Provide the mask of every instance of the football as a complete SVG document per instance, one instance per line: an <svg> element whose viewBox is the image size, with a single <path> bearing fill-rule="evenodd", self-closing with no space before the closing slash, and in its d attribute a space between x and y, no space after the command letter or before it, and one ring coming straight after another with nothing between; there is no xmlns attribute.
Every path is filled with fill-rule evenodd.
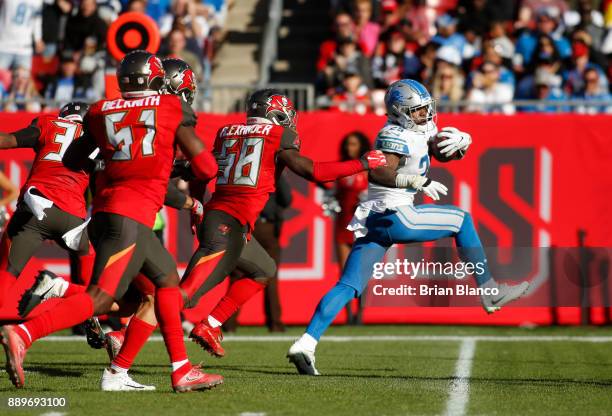
<svg viewBox="0 0 612 416"><path fill-rule="evenodd" d="M437 134L431 139L429 143L430 153L436 160L440 162L445 163L449 162L453 160L457 160L461 158L461 153L457 151L449 156L442 154L441 150L438 146L441 142L447 139L446 137L442 137Z"/></svg>

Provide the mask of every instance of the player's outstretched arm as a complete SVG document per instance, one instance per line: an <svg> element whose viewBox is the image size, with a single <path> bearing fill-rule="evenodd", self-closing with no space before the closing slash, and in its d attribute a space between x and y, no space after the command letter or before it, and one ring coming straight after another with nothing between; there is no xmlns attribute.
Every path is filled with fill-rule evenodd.
<svg viewBox="0 0 612 416"><path fill-rule="evenodd" d="M422 191L428 196L434 200L440 200L440 194L447 195L447 187L441 183L420 175L399 174L397 171L400 161L400 156L396 154L384 152L387 162L387 166L382 166L369 171L369 180L380 185L392 188L411 188L418 191Z"/></svg>
<svg viewBox="0 0 612 416"><path fill-rule="evenodd" d="M27 147L34 148L38 142L40 135L40 131L36 125L36 118L30 126L11 133L6 133L0 132L0 149L25 148Z"/></svg>
<svg viewBox="0 0 612 416"><path fill-rule="evenodd" d="M373 169L385 165L386 161L383 153L379 151L371 151L367 153L360 159L341 162L315 162L308 158L303 156L295 149L283 149L278 154L278 159L293 172L302 177L308 180L318 182L324 182L333 181L339 178L355 174L364 170Z"/></svg>
<svg viewBox="0 0 612 416"><path fill-rule="evenodd" d="M194 174L197 178L207 181L215 177L218 171L218 166L212 153L206 149L203 143L197 136L193 127L182 125L176 130L176 136L177 142L183 152L191 162L191 167Z"/></svg>

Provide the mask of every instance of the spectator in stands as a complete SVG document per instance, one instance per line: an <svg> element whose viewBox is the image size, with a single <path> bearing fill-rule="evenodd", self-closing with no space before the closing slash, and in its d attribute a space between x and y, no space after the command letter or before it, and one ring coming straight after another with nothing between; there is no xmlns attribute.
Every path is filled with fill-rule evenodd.
<svg viewBox="0 0 612 416"><path fill-rule="evenodd" d="M511 69L511 62L515 52L515 46L511 39L507 35L505 25L500 21L493 21L490 25L488 33L490 41L496 51L504 61L504 65Z"/></svg>
<svg viewBox="0 0 612 416"><path fill-rule="evenodd" d="M162 17L166 14L171 4L170 0L141 0L145 7L144 13L153 18L160 26Z"/></svg>
<svg viewBox="0 0 612 416"><path fill-rule="evenodd" d="M515 97L518 99L528 99L533 98L536 94L536 87L535 74L541 72L546 72L552 75L560 75L561 61L553 55L540 54L535 62L535 68L533 72L526 75L520 80L516 88Z"/></svg>
<svg viewBox="0 0 612 416"><path fill-rule="evenodd" d="M375 88L380 88L385 89L393 82L406 77L404 69L413 61L417 59L413 53L406 48L406 40L402 32L396 31L389 35L387 42L379 47L377 53L372 59L372 76Z"/></svg>
<svg viewBox="0 0 612 416"><path fill-rule="evenodd" d="M381 11L382 15L380 28L381 34L379 37L382 37L382 33L391 30L395 30L395 26L399 25L400 19L397 0L382 0L380 3L381 7Z"/></svg>
<svg viewBox="0 0 612 416"><path fill-rule="evenodd" d="M486 32L492 19L491 7L486 6L490 6L486 0L469 0L471 1L466 1L464 6L459 8L459 28L461 32L471 31L480 36L484 35Z"/></svg>
<svg viewBox="0 0 612 416"><path fill-rule="evenodd" d="M364 83L359 73L350 71L345 74L340 90L332 96L331 103L331 108L338 111L351 113L364 114L370 109L370 98L368 94L368 88Z"/></svg>
<svg viewBox="0 0 612 416"><path fill-rule="evenodd" d="M438 67L434 75L432 83L432 96L441 104L441 111L458 110L458 107L453 107L452 104L457 104L463 97L465 80L463 75L458 67L453 65L446 65ZM447 109L447 107L442 105L447 103L452 105Z"/></svg>
<svg viewBox="0 0 612 416"><path fill-rule="evenodd" d="M358 204L367 197L368 177L367 172L361 172L354 175L337 180L335 184L335 197L338 203L340 210L335 219L334 227L335 231L335 243L336 253L340 269L343 269L354 242L354 234L345 228L349 225ZM340 155L342 161L354 160L359 158L371 149L370 141L365 134L359 131L353 131L345 136L341 142L340 147ZM346 308L347 314L347 322L350 324L360 324L362 311L360 298L356 303L356 313L353 313L352 302L349 303Z"/></svg>
<svg viewBox="0 0 612 416"><path fill-rule="evenodd" d="M462 58L468 57L465 54L466 41L465 37L460 33L457 32L457 28L458 20L454 17L448 14L444 14L436 19L437 34L431 38L431 42L438 44L440 46L450 46L456 48Z"/></svg>
<svg viewBox="0 0 612 416"><path fill-rule="evenodd" d="M521 108L521 111L529 112L552 113L565 112L569 111L569 107L562 105L551 105L550 102L567 100L568 98L563 91L561 87L561 77L552 73L542 67L536 71L534 78L535 87L533 91L533 95L527 98L536 100L547 101L542 103L526 106Z"/></svg>
<svg viewBox="0 0 612 416"><path fill-rule="evenodd" d="M518 19L515 23L515 29L525 29L531 27L531 23L535 18L537 21L538 15L543 8L548 8L557 10L557 14L560 15L564 14L568 9L567 2L563 0L522 0L518 15Z"/></svg>
<svg viewBox="0 0 612 416"><path fill-rule="evenodd" d="M513 91L512 87L499 81L500 74L498 65L492 62L484 62L481 66L480 71L475 74L472 80L472 88L468 94L467 99L469 103L467 110L469 112L477 112L481 113L494 112L500 112L506 114L513 114L515 110L511 103L513 96ZM487 107L483 106L484 103Z"/></svg>
<svg viewBox="0 0 612 416"><path fill-rule="evenodd" d="M65 50L61 53L60 62L60 67L56 78L52 80L48 84L45 91L45 98L56 102L56 107L61 107L74 99L83 99L85 95L81 88L79 88L76 75L78 67L72 51Z"/></svg>
<svg viewBox="0 0 612 416"><path fill-rule="evenodd" d="M608 104L593 105L593 106L586 105L578 106L575 110L580 113L592 114L603 113L612 113L612 97L606 89L602 88L602 83L600 79L602 75L596 68L589 68L584 71L583 78L583 83L584 87L581 91L574 95L574 98L589 101L595 101Z"/></svg>
<svg viewBox="0 0 612 416"><path fill-rule="evenodd" d="M490 39L484 41L481 55L473 59L470 66L473 70L469 73L468 80L468 85L471 85L471 80L483 63L488 61L498 65L500 76L499 82L509 84L513 89L515 85L515 78L513 73L509 68L511 65L511 61L502 57L500 48Z"/></svg>
<svg viewBox="0 0 612 416"><path fill-rule="evenodd" d="M607 90L608 86L608 82L604 72L599 65L592 61L590 46L592 41L589 34L584 31L578 31L574 33L572 43L572 55L571 64L566 76L566 90L569 95L573 95L580 94L584 89L584 74L586 70L592 68L600 73L600 81L602 90Z"/></svg>
<svg viewBox="0 0 612 416"><path fill-rule="evenodd" d="M563 59L569 58L571 54L571 46L568 40L562 34L562 29L559 25L559 21L560 15L559 8L550 6L542 8L537 11L537 23L535 31L525 31L517 40L516 46L517 60L515 70L521 72L530 65L536 49L538 45L538 40L541 35L546 35L551 37L562 60Z"/></svg>
<svg viewBox="0 0 612 416"><path fill-rule="evenodd" d="M0 69L10 70L17 68L21 68L29 71L32 65L32 56L34 52L38 53L42 53L45 46L42 39L42 23L41 16L42 12L43 0L33 0L11 1L5 0L0 3Z"/></svg>
<svg viewBox="0 0 612 416"><path fill-rule="evenodd" d="M57 53L60 44L64 38L65 28L67 20L74 6L70 0L56 0L49 2L45 1L42 13L42 38L45 45L43 56L46 60L51 60Z"/></svg>
<svg viewBox="0 0 612 416"><path fill-rule="evenodd" d="M350 14L342 12L338 14L335 18L333 30L334 32L334 37L321 43L319 50L319 53L317 61L317 71L319 72L323 70L333 58L338 48L338 41L342 41L346 39L355 39L355 25Z"/></svg>
<svg viewBox="0 0 612 416"><path fill-rule="evenodd" d="M202 72L202 66L199 57L195 55L190 51L186 49L187 42L185 34L182 30L175 29L168 35L168 52L167 56L181 59L187 63L192 69L198 80L201 80Z"/></svg>
<svg viewBox="0 0 612 416"><path fill-rule="evenodd" d="M437 60L437 52L439 45L433 42L429 42L423 47L419 50L418 54L420 62L420 66L417 72L413 74L408 73L409 77L416 79L420 81L426 85L430 85L431 80L433 76L435 68L434 66Z"/></svg>
<svg viewBox="0 0 612 416"><path fill-rule="evenodd" d="M334 90L340 85L348 72L358 74L360 78L368 88L372 86L370 67L369 61L360 51L356 42L350 38L344 39L338 41L338 46L336 52L333 57L320 75L320 81L324 91Z"/></svg>
<svg viewBox="0 0 612 416"><path fill-rule="evenodd" d="M147 0L130 0L127 5L125 12L133 12L147 14L147 7L148 3ZM155 19L157 22L157 19L152 16L149 16ZM164 10L165 14L166 10Z"/></svg>
<svg viewBox="0 0 612 416"><path fill-rule="evenodd" d="M380 35L381 29L379 24L372 21L372 4L371 0L356 0L356 7L355 18L357 38L361 46L363 52L367 57L371 57L375 50L379 35Z"/></svg>
<svg viewBox="0 0 612 416"><path fill-rule="evenodd" d="M103 19L98 15L96 0L82 0L80 4L78 13L69 18L66 27L66 32L64 48L74 51L79 55L85 46L86 39L95 39L96 43L96 49L100 51L104 50L106 39L107 25Z"/></svg>
<svg viewBox="0 0 612 416"><path fill-rule="evenodd" d="M39 101L40 97L31 78L29 69L19 67L13 72L12 79L12 84L8 95L5 101L4 111L11 112L20 111L24 110L28 112L40 112L41 106Z"/></svg>
<svg viewBox="0 0 612 416"><path fill-rule="evenodd" d="M427 43L431 37L435 32L433 28L429 17L430 15L427 5L427 0L412 0L407 2L408 4L406 18L410 21L419 41L419 43L423 45Z"/></svg>
<svg viewBox="0 0 612 416"><path fill-rule="evenodd" d="M606 31L603 26L603 18L600 12L593 9L592 0L578 0L578 8L577 12L579 20L575 26L586 31L590 36L592 40L592 45L593 49L599 51L602 45Z"/></svg>
<svg viewBox="0 0 612 416"><path fill-rule="evenodd" d="M173 0L171 8L168 13L161 18L160 23L160 34L164 37L177 28L182 30L186 38L195 40L199 52L195 54L199 57L202 55L201 52L204 45L204 39L208 36L210 29L208 22L205 16L199 14L201 10L195 0ZM194 53L196 51L190 48Z"/></svg>

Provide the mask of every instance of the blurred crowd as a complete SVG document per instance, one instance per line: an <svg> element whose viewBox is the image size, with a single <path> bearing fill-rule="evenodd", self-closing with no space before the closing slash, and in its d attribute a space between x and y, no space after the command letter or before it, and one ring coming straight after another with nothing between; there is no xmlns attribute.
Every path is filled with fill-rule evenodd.
<svg viewBox="0 0 612 416"><path fill-rule="evenodd" d="M384 90L391 83L402 78L413 78L425 84L444 111L491 112L511 114L517 111L538 112L576 111L586 113L611 113L610 81L612 77L612 0L332 0L331 10L333 22L332 36L321 44L317 64L318 105L339 111L384 114ZM512 100L548 99L548 104L513 105ZM569 100L584 100L588 105L568 107L564 104Z"/></svg>
<svg viewBox="0 0 612 416"><path fill-rule="evenodd" d="M162 39L159 55L181 58L190 64L201 82L206 82L210 76L212 57L220 39L227 12L229 0L1 0L0 5L0 97L4 103L1 109L5 111L25 110L35 112L42 110L41 98L55 103L56 108L69 101L78 99L92 101L103 97L105 89L104 77L106 69L114 66L106 51L106 36L109 25L121 14L130 11L145 13L157 23Z"/></svg>

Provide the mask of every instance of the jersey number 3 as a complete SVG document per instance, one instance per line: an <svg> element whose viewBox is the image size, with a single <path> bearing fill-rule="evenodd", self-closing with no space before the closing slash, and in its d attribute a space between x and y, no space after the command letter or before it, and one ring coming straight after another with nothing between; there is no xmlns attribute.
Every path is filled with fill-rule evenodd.
<svg viewBox="0 0 612 416"><path fill-rule="evenodd" d="M228 139L223 142L221 150L217 157L219 168L219 174L216 185L232 185L253 186L257 185L264 144L264 138L248 138L242 141L242 145L239 147L239 140L235 139Z"/></svg>
<svg viewBox="0 0 612 416"><path fill-rule="evenodd" d="M123 161L132 160L132 144L135 140L133 127L123 121L129 111L105 114L105 122L106 134L109 141L114 150L112 160L119 161ZM150 156L154 154L153 146L156 130L155 131L156 113L154 109L142 109L137 121L147 129L142 140L142 157ZM118 129L117 124L127 124Z"/></svg>

